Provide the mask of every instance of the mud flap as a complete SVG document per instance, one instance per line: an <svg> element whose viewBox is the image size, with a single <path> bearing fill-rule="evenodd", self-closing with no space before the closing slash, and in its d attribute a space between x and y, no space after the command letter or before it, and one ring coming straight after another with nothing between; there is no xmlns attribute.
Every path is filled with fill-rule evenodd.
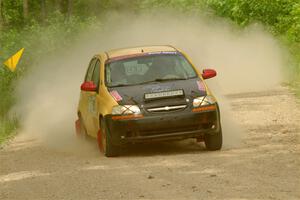
<svg viewBox="0 0 300 200"><path fill-rule="evenodd" d="M97 134L97 140L98 146L100 151L103 152L102 136L101 130L102 129L100 129Z"/></svg>
<svg viewBox="0 0 300 200"><path fill-rule="evenodd" d="M81 126L80 119L77 119L75 122L76 135L79 136L81 133Z"/></svg>

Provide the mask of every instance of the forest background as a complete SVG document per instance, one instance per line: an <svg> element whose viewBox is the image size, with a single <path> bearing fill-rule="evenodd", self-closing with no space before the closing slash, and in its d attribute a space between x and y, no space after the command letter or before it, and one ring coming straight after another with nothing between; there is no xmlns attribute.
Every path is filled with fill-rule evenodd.
<svg viewBox="0 0 300 200"><path fill-rule="evenodd" d="M30 67L40 58L44 57L69 46L76 40L78 35L83 32L86 28L93 26L99 28L103 27L110 12L119 13L130 13L138 16L144 13L149 13L164 9L171 10L191 16L204 15L210 18L215 18L225 20L242 30L255 23L262 24L266 30L276 37L282 46L288 49L289 56L288 63L285 70L290 75L285 83L300 97L300 0L250 0L246 1L242 0L0 0L0 61L1 65L9 57L23 47L25 48L25 53L15 72L13 73L3 66L0 67L0 144L15 134L18 127L18 118L8 113L17 101L14 95L16 82L29 71ZM45 48L36 48L37 44L41 45Z"/></svg>

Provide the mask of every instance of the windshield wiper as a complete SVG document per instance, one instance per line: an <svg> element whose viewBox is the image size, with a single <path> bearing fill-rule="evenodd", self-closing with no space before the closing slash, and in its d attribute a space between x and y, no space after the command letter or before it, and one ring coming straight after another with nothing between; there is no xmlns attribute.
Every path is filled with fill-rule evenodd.
<svg viewBox="0 0 300 200"><path fill-rule="evenodd" d="M162 82L176 80L186 80L189 78L159 78L149 81L147 81L139 83L133 84L121 84L111 85L108 87L120 87L127 86L140 85L149 83L158 82Z"/></svg>
<svg viewBox="0 0 300 200"><path fill-rule="evenodd" d="M162 82L176 80L187 80L187 78L164 78L166 79L162 78L158 78L153 80L140 83L141 84L145 84L155 82Z"/></svg>

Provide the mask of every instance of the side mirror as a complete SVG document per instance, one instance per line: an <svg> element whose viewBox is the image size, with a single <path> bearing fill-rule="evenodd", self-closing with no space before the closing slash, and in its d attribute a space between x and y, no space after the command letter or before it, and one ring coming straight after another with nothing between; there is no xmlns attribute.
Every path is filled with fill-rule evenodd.
<svg viewBox="0 0 300 200"><path fill-rule="evenodd" d="M216 76L217 74L217 72L213 69L204 69L202 75L203 79L208 79Z"/></svg>
<svg viewBox="0 0 300 200"><path fill-rule="evenodd" d="M97 86L91 81L87 81L89 82L84 82L81 86L81 90L84 91L96 91L97 90Z"/></svg>

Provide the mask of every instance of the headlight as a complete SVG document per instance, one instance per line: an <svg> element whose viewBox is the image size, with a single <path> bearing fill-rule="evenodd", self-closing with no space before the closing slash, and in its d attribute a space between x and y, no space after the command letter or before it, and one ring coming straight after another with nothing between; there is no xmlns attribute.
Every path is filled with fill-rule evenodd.
<svg viewBox="0 0 300 200"><path fill-rule="evenodd" d="M119 106L114 106L112 110L112 115L116 115L129 114L140 114L140 110L138 106L134 105L117 105Z"/></svg>
<svg viewBox="0 0 300 200"><path fill-rule="evenodd" d="M210 105L216 103L216 99L212 96L208 95L209 96L204 96L195 98L193 101L193 106L196 107Z"/></svg>

